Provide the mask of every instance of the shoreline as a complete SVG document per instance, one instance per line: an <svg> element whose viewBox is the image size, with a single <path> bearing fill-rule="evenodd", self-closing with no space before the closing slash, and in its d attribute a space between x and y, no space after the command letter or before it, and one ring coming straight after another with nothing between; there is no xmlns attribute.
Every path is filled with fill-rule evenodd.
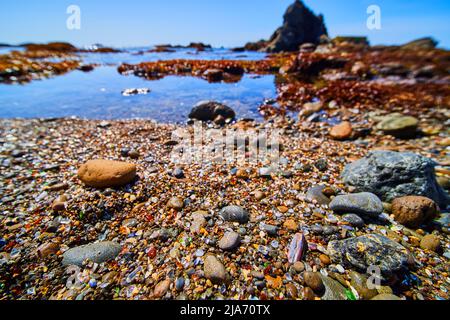
<svg viewBox="0 0 450 320"><path fill-rule="evenodd" d="M176 164L171 163L169 156L175 144L170 133L181 126L143 121L108 121L109 125L98 126L102 121L68 119L51 121L27 120L0 120L2 135L2 236L8 249L3 248L1 280L9 289L0 293L4 298L63 299L215 299L220 297L230 299L305 299L311 296L304 283L304 271L327 271L326 281L340 284L338 288L344 288L355 270L339 267L331 261L326 248L329 241L376 233L403 244L424 266L410 270L423 284L412 282L406 287L393 285L394 294L407 299L447 299L445 274L446 258L421 248L419 239L434 229L411 230L390 219L388 224L369 224L356 228L347 224L340 215L306 196L311 187L321 185L329 186L329 194L344 194L349 191L339 177L345 165L380 147L400 151L413 150L445 164L446 148L438 144L444 139L438 135L421 137L411 140L399 140L376 133L359 139L360 143L330 139L328 123L289 122L279 116L272 123L237 123L228 127L248 128L253 126L268 129L282 128L282 170L271 174L271 178L259 176L258 171L264 164L239 166L218 164L181 166L183 178L175 178ZM136 163L139 179L125 187L102 189L86 187L77 177L77 169L84 161L101 158ZM77 269L83 282L67 287L66 283L70 276L60 260L71 247L110 240L120 245L120 252L114 260L96 265L90 262ZM287 250L292 237L301 230L305 233L309 248L304 260L294 266L287 262ZM218 257L230 278L230 282L216 284L205 278L204 263L208 255ZM244 224L223 221L218 213L226 205L238 205L249 211L250 221ZM240 235L241 243L237 249L226 251L218 247L221 238L232 230ZM439 230L443 248L450 248L449 234ZM64 207L55 211L55 201L65 196ZM385 283L379 292L390 292ZM441 150L440 154L433 154L432 149ZM7 158L11 164L5 167Z"/></svg>

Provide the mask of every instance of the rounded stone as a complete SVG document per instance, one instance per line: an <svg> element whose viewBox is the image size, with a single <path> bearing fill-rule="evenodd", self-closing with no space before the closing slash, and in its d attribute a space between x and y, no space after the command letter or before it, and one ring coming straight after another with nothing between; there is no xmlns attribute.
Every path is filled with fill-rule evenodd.
<svg viewBox="0 0 450 320"><path fill-rule="evenodd" d="M240 235L238 233L234 232L227 232L218 243L219 248L223 250L228 251L232 250L238 247L241 241Z"/></svg>
<svg viewBox="0 0 450 320"><path fill-rule="evenodd" d="M167 279L165 280L160 282L155 286L154 293L154 297L159 298L163 297L167 292L169 290L170 286L171 283L169 279Z"/></svg>
<svg viewBox="0 0 450 320"><path fill-rule="evenodd" d="M70 249L63 254L63 259L62 263L64 266L71 265L82 266L85 260L89 260L98 264L109 261L115 259L121 250L121 246L116 243L107 241L109 242L100 242L81 246Z"/></svg>
<svg viewBox="0 0 450 320"><path fill-rule="evenodd" d="M436 203L432 200L428 198L420 196L405 196L407 197L398 198L393 201L392 206L392 212L396 221L408 227L413 228L417 228L421 225L425 223L429 222L437 216L438 210Z"/></svg>
<svg viewBox="0 0 450 320"><path fill-rule="evenodd" d="M316 272L308 272L308 271L304 273L303 277L306 285L311 288L314 292L319 294L323 293L324 289L325 289L320 274Z"/></svg>
<svg viewBox="0 0 450 320"><path fill-rule="evenodd" d="M100 188L117 187L125 185L132 182L136 176L136 166L133 164L124 162L105 160L90 160L81 166L78 171L78 177L85 185L96 188Z"/></svg>
<svg viewBox="0 0 450 320"><path fill-rule="evenodd" d="M343 216L343 221L349 224L354 227L359 228L363 227L365 224L364 220L359 216L355 214L347 214Z"/></svg>
<svg viewBox="0 0 450 320"><path fill-rule="evenodd" d="M398 138L409 138L415 135L419 122L416 118L409 116L404 116L400 114L391 114L386 117L378 124L377 128L384 132L386 134L391 135Z"/></svg>
<svg viewBox="0 0 450 320"><path fill-rule="evenodd" d="M333 139L340 140L344 140L350 138L352 134L352 126L350 122L346 121L345 121L333 127L330 131L330 135Z"/></svg>
<svg viewBox="0 0 450 320"><path fill-rule="evenodd" d="M334 212L339 213L352 213L360 215L365 215L373 217L379 216L383 211L383 204L381 200L374 194L366 192L362 192L364 193L348 194L349 195L336 196L331 202L329 206Z"/></svg>
<svg viewBox="0 0 450 320"><path fill-rule="evenodd" d="M420 243L420 247L425 250L427 250L435 252L439 252L441 249L441 242L439 237L435 235L427 235L423 237Z"/></svg>
<svg viewBox="0 0 450 320"><path fill-rule="evenodd" d="M241 207L239 206L228 206L223 208L220 212L221 217L226 221L230 222L247 223L249 220L249 215L247 211Z"/></svg>
<svg viewBox="0 0 450 320"><path fill-rule="evenodd" d="M184 202L182 198L178 197L173 197L168 201L167 206L170 208L177 210L177 211L181 211L184 207Z"/></svg>
<svg viewBox="0 0 450 320"><path fill-rule="evenodd" d="M226 282L228 278L228 274L224 266L220 260L216 257L212 255L208 255L205 259L204 264L204 274L206 278L206 279L210 280L213 284L222 284Z"/></svg>

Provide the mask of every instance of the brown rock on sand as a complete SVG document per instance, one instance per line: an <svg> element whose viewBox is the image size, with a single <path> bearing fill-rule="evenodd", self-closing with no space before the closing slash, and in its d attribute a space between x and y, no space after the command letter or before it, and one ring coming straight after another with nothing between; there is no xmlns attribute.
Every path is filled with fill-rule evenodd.
<svg viewBox="0 0 450 320"><path fill-rule="evenodd" d="M350 138L352 134L352 126L350 122L346 121L345 121L333 127L330 131L330 135L333 139L340 140L344 140Z"/></svg>
<svg viewBox="0 0 450 320"><path fill-rule="evenodd" d="M84 184L91 187L100 188L117 187L125 185L133 181L136 176L136 166L130 163L106 160L91 160L81 166L78 171L78 177Z"/></svg>
<svg viewBox="0 0 450 320"><path fill-rule="evenodd" d="M405 196L407 197L396 198L392 203L392 212L396 221L408 227L414 228L418 228L422 224L430 221L437 216L438 209L436 203L432 200L428 198L420 196Z"/></svg>

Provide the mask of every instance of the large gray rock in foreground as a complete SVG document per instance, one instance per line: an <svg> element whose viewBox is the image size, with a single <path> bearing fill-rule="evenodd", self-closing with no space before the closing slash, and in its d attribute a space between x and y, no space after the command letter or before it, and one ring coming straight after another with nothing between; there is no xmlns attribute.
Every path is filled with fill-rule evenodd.
<svg viewBox="0 0 450 320"><path fill-rule="evenodd" d="M269 52L292 51L298 50L300 45L306 43L319 43L320 37L323 35L327 35L327 31L322 14L317 16L301 1L297 0L289 7L284 15L284 21L283 26L276 30L268 42L268 46L264 50Z"/></svg>
<svg viewBox="0 0 450 320"><path fill-rule="evenodd" d="M372 151L366 157L346 166L342 174L342 178L345 183L356 188L356 192L370 192L375 194L383 200L389 202L397 198L410 195L415 195L428 197L438 203L441 208L445 208L450 202L448 197L445 192L437 183L434 171L435 164L432 160L413 153L401 153L390 151Z"/></svg>
<svg viewBox="0 0 450 320"><path fill-rule="evenodd" d="M328 245L327 251L334 263L338 263L348 267L356 269L361 272L366 273L371 266L379 267L381 272L381 276L389 276L398 271L406 270L408 266L409 254L408 250L399 244L382 235L374 234L370 234L362 236L338 241L331 241Z"/></svg>
<svg viewBox="0 0 450 320"><path fill-rule="evenodd" d="M115 259L121 250L121 246L119 244L112 242L99 242L77 247L70 249L63 254L63 260L62 262L64 266L71 265L82 266L86 259L94 262L99 264L105 262Z"/></svg>

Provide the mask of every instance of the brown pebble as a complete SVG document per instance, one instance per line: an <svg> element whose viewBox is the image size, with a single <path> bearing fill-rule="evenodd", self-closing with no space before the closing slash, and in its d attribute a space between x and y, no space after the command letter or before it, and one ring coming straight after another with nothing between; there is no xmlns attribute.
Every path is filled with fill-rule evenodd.
<svg viewBox="0 0 450 320"><path fill-rule="evenodd" d="M326 255L325 254L321 254L319 257L319 258L322 263L322 264L327 265L331 264L330 258Z"/></svg>
<svg viewBox="0 0 450 320"><path fill-rule="evenodd" d="M289 283L286 285L286 289L287 295L289 298L296 299L298 298L298 291L296 287L293 283Z"/></svg>
<svg viewBox="0 0 450 320"><path fill-rule="evenodd" d="M304 263L299 261L297 263L296 261L293 265L294 270L298 273L300 273L304 271L305 269Z"/></svg>
<svg viewBox="0 0 450 320"><path fill-rule="evenodd" d="M156 286L154 290L154 297L159 298L163 297L166 294L170 287L170 283L171 283L169 279L166 279L166 280L159 282Z"/></svg>
<svg viewBox="0 0 450 320"><path fill-rule="evenodd" d="M305 272L303 276L306 285L311 288L314 292L319 294L323 293L324 289L325 289L321 278L320 274L316 272Z"/></svg>
<svg viewBox="0 0 450 320"><path fill-rule="evenodd" d="M351 123L347 121L345 121L333 127L330 131L330 136L334 139L339 140L343 140L347 139L351 137L353 131Z"/></svg>
<svg viewBox="0 0 450 320"><path fill-rule="evenodd" d="M422 224L430 221L437 216L437 207L436 203L432 200L428 198L419 196L405 196L407 197L396 198L392 203L392 212L396 221L408 227L413 228L418 228Z"/></svg>
<svg viewBox="0 0 450 320"><path fill-rule="evenodd" d="M424 236L420 243L420 247L425 250L427 250L435 252L439 252L441 248L441 243L439 237L434 235L428 235Z"/></svg>

